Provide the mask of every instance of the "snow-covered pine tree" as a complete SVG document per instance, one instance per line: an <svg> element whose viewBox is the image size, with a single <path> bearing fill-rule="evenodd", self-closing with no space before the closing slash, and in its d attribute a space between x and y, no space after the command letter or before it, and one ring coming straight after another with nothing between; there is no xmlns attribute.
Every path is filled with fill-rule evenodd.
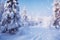
<svg viewBox="0 0 60 40"><path fill-rule="evenodd" d="M28 19L26 7L24 6L22 11L21 16L23 26L27 26L28 24Z"/></svg>
<svg viewBox="0 0 60 40"><path fill-rule="evenodd" d="M54 24L52 24L56 27L54 28L59 28L60 26L60 0L54 0L54 13L55 17L54 15L55 19Z"/></svg>
<svg viewBox="0 0 60 40"><path fill-rule="evenodd" d="M2 33L7 33L5 32L12 33L16 33L17 32L19 27L21 27L20 22L20 21L19 8L18 4L18 0L7 0L7 1L4 6L5 10L4 8L4 12L2 16L1 27L2 29L3 27Z"/></svg>

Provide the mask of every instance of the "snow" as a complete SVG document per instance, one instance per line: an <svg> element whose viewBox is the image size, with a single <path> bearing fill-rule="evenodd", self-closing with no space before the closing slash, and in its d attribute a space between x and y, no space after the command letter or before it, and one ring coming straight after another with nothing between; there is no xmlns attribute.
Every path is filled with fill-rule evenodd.
<svg viewBox="0 0 60 40"><path fill-rule="evenodd" d="M60 34L60 31L56 29L47 29L39 27L37 27L38 25L35 27L36 26L31 26L35 28L28 27L20 29L18 33L17 31L17 34L12 35L8 34L0 34L0 40L60 40L60 36L59 38Z"/></svg>
<svg viewBox="0 0 60 40"><path fill-rule="evenodd" d="M19 22L19 21L12 23L13 21L12 19L10 24L8 24L9 26L8 26L8 29L11 29L12 27L14 28L15 26L18 26L18 24L21 24L21 26L18 31L16 32L16 34L11 34L7 32L7 33L2 33L0 32L0 40L60 40L60 29L56 29L55 26L52 25L54 20L53 18L53 16L44 16L45 17L35 16L33 17L29 15L30 16L26 15L26 13L25 14L24 13L22 14L21 15L17 14L17 17L21 16L21 19L20 19L21 21ZM9 14L9 12L11 17L13 17L13 12L10 13L7 7L11 3L7 4L7 6L6 6L6 4L5 5L6 6L5 10L6 9L6 12L5 12L6 14L3 15L3 18L5 18L6 20L7 14ZM1 27L0 27L0 31L3 30L6 25ZM18 13L17 11L18 11L18 9L16 10L16 9L13 9L16 14L16 12ZM26 12L26 10L23 11ZM14 0L15 3L16 1ZM0 24L2 24L1 22ZM60 22L59 23L60 24ZM0 25L1 26L1 25Z"/></svg>
<svg viewBox="0 0 60 40"><path fill-rule="evenodd" d="M26 23L24 22L25 23L25 26L20 28L19 31L16 34L9 34L9 33L0 33L0 40L60 40L60 37L59 36L60 36L60 30L59 29L55 29L54 26L51 27L51 23L50 22L52 22L52 17L51 16L50 17L43 17L43 19L42 19L42 23L38 23L38 25L36 25L33 22L31 22L32 24L31 25L28 25L28 22L26 22ZM28 26L26 26L27 24ZM34 25L33 27L32 25ZM34 21L35 22L35 20ZM40 21L40 20L39 20ZM50 28L51 27L51 28Z"/></svg>
<svg viewBox="0 0 60 40"><path fill-rule="evenodd" d="M47 19L49 18L45 17L43 22L44 23L33 26L29 26L21 27L17 33L13 35L6 33L2 33L4 34L0 33L0 40L60 40L60 36L59 38L60 34L60 30L53 28L52 29L47 27L51 27L47 25L50 25L45 22L49 22L48 23L52 20L49 21L46 21L45 18ZM44 27L43 28L43 26L44 26Z"/></svg>

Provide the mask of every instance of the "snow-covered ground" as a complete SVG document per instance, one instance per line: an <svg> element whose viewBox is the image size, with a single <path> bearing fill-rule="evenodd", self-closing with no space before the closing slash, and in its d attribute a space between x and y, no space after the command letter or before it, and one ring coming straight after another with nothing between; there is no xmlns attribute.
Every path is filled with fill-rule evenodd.
<svg viewBox="0 0 60 40"><path fill-rule="evenodd" d="M0 40L60 40L59 36L60 34L59 30L52 28L52 30L49 26L51 20L48 21L49 17L45 17L42 21L42 23L37 24L39 25L32 26L28 26L20 28L18 32L17 33L13 35L6 33L0 33ZM50 19L51 19L51 18L50 17Z"/></svg>
<svg viewBox="0 0 60 40"><path fill-rule="evenodd" d="M60 31L58 29L52 28L48 28L46 27L50 27L48 26L45 27L47 28L43 27L45 25L47 25L43 23L38 25L32 26L28 26L20 28L18 32L17 33L13 35L6 33L0 33L0 40L60 40ZM47 22L45 21L44 21L45 23Z"/></svg>

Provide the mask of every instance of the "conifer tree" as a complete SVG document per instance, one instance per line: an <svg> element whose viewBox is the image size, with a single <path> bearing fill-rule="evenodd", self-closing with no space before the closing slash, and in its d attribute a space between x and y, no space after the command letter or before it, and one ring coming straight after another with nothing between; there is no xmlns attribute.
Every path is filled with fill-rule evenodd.
<svg viewBox="0 0 60 40"><path fill-rule="evenodd" d="M54 0L54 13L55 17L54 15L55 19L54 24L53 24L56 28L60 27L60 0Z"/></svg>
<svg viewBox="0 0 60 40"><path fill-rule="evenodd" d="M3 27L2 33L3 32L4 33L8 32L9 33L14 33L19 30L18 29L20 26L21 28L20 22L20 18L19 11L18 0L7 0L7 1L4 6L5 10L4 8L4 12L2 16L1 27Z"/></svg>

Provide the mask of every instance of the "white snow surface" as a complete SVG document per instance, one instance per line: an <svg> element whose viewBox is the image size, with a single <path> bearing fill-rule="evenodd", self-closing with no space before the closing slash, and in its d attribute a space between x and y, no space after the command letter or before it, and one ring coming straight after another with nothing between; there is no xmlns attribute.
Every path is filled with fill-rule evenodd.
<svg viewBox="0 0 60 40"><path fill-rule="evenodd" d="M7 34L6 33L4 34L1 33L0 36L0 40L60 40L60 36L59 38L60 35L60 31L56 29L51 29L39 28L37 27L33 28L29 27L31 28L27 27L25 28L23 28L19 30L19 32L13 35ZM33 27L33 26L32 25L32 27Z"/></svg>
<svg viewBox="0 0 60 40"><path fill-rule="evenodd" d="M59 29L51 28L54 26L51 27L50 21L51 21L50 19L49 18L51 17L47 18L49 17L46 17L42 20L44 20L41 24L33 26L31 26L21 27L17 33L13 35L12 35L8 33L0 33L0 40L60 40L60 30ZM49 19L50 20L49 22L47 19Z"/></svg>

